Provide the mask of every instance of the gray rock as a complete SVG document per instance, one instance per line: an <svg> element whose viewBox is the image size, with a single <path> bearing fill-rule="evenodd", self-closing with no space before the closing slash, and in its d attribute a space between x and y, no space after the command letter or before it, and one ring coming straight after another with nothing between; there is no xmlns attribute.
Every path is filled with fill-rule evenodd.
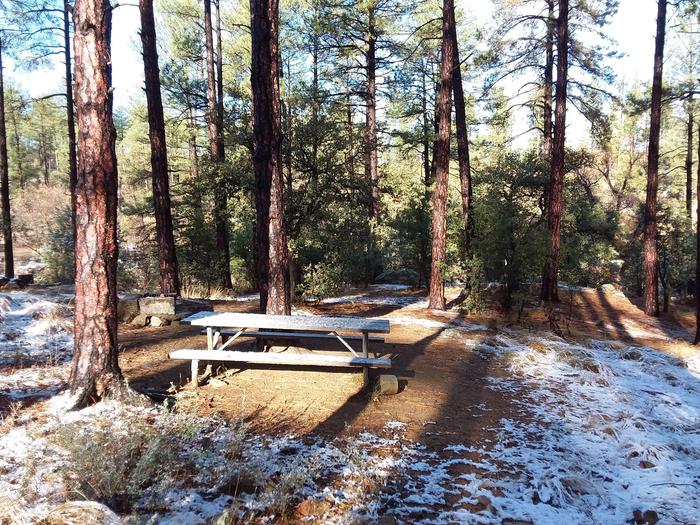
<svg viewBox="0 0 700 525"><path fill-rule="evenodd" d="M175 315L175 308L176 304L175 297L142 297L138 302L140 313L149 316Z"/></svg>
<svg viewBox="0 0 700 525"><path fill-rule="evenodd" d="M170 321L157 316L151 316L150 321L150 326L154 327L158 327L170 325Z"/></svg>
<svg viewBox="0 0 700 525"><path fill-rule="evenodd" d="M139 303L138 296L133 297L123 297L119 299L118 306L118 321L124 323L130 323L139 313Z"/></svg>
<svg viewBox="0 0 700 525"><path fill-rule="evenodd" d="M604 284L599 287L599 290L605 293L613 293L617 292L617 289L614 284L608 283Z"/></svg>
<svg viewBox="0 0 700 525"><path fill-rule="evenodd" d="M142 313L139 313L131 320L129 324L133 326L140 327L145 327L148 323L150 318Z"/></svg>

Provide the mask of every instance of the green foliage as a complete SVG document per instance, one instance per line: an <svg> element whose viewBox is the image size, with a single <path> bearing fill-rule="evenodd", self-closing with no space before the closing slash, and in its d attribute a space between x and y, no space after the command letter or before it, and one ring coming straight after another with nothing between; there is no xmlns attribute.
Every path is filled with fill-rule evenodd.
<svg viewBox="0 0 700 525"><path fill-rule="evenodd" d="M74 279L75 271L74 247L71 209L67 207L62 209L56 217L47 233L46 244L40 253L45 266L37 276L39 281L50 283L71 283Z"/></svg>
<svg viewBox="0 0 700 525"><path fill-rule="evenodd" d="M339 294L344 289L343 266L334 262L321 262L304 268L303 277L303 284L299 286L302 297L305 301L317 302L325 298L334 296Z"/></svg>

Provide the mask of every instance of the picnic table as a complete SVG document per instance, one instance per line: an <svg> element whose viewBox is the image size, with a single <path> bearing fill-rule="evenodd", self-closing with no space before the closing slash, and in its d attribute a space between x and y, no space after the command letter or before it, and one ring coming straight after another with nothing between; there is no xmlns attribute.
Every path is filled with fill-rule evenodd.
<svg viewBox="0 0 700 525"><path fill-rule="evenodd" d="M196 326L202 326L207 339L207 349L185 349L173 351L168 355L172 359L191 360L192 384L196 387L198 383L199 361L221 361L290 366L362 367L365 388L369 385L369 368L391 368L391 359L369 357L369 341L383 341L383 337L369 335L390 333L390 321L380 319L349 317L334 317L295 315L289 316L225 312L198 312L181 321ZM272 338L306 338L337 339L349 353L344 355L332 355L313 352L306 354L286 352L254 351L237 351L227 350L234 341L241 337ZM362 346L359 354L349 343L355 340L361 340Z"/></svg>

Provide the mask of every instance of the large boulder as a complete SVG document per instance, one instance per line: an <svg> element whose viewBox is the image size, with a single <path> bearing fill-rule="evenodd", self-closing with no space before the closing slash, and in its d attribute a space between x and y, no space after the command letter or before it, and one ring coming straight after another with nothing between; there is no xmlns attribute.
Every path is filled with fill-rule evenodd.
<svg viewBox="0 0 700 525"><path fill-rule="evenodd" d="M139 295L125 295L119 297L118 308L118 320L122 323L130 323L139 313Z"/></svg>
<svg viewBox="0 0 700 525"><path fill-rule="evenodd" d="M146 316L158 316L162 318L165 316L175 316L176 300L174 296L159 296L157 297L142 297L138 302L140 313Z"/></svg>

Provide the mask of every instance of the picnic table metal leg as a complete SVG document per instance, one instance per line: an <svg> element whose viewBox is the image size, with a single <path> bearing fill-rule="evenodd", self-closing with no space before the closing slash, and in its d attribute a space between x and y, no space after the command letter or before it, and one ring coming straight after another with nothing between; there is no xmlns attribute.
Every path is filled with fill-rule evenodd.
<svg viewBox="0 0 700 525"><path fill-rule="evenodd" d="M215 347L220 336L219 330L214 331L213 327L207 327L207 350L214 350ZM212 364L208 362L204 373L204 377L207 378L212 375Z"/></svg>
<svg viewBox="0 0 700 525"><path fill-rule="evenodd" d="M197 359L191 361L191 372L192 376L191 381L193 387L196 388L198 387L198 378L199 364L199 360L195 360Z"/></svg>
<svg viewBox="0 0 700 525"><path fill-rule="evenodd" d="M362 353L364 358L368 358L368 332L362 332ZM365 389L368 389L370 384L369 379L369 367L364 365L363 370L363 385Z"/></svg>

